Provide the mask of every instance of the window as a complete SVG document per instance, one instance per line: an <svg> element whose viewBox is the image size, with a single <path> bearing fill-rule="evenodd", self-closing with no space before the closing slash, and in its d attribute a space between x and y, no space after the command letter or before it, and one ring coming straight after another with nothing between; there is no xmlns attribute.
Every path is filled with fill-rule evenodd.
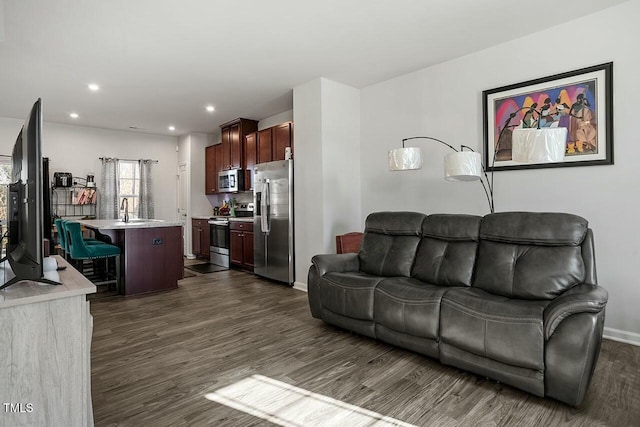
<svg viewBox="0 0 640 427"><path fill-rule="evenodd" d="M121 207L124 198L127 198L128 202L128 212L130 218L137 218L138 214L139 195L140 175L138 161L118 160L118 167L119 190L118 199L118 206ZM121 216L124 216L124 211L121 211Z"/></svg>
<svg viewBox="0 0 640 427"><path fill-rule="evenodd" d="M12 168L11 157L9 156L0 156L0 224L6 224L7 216L7 208L8 186L11 181Z"/></svg>
<svg viewBox="0 0 640 427"><path fill-rule="evenodd" d="M7 201L9 190L9 185L12 179L12 164L11 157L9 156L0 155L0 236L4 236L7 231ZM0 256L4 257L6 248L4 239L1 240Z"/></svg>

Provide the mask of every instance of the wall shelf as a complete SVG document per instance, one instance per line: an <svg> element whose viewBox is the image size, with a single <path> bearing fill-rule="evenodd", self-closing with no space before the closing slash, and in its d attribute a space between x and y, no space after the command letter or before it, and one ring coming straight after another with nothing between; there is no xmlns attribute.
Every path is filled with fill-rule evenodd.
<svg viewBox="0 0 640 427"><path fill-rule="evenodd" d="M96 218L96 208L97 194L95 194L90 203L78 203L78 201L83 199L83 192L85 200L90 194L85 190L93 190L97 193L97 188L94 187L89 189L85 186L75 185L70 187L52 187L51 192L51 215L59 217L81 217L87 219L92 219Z"/></svg>

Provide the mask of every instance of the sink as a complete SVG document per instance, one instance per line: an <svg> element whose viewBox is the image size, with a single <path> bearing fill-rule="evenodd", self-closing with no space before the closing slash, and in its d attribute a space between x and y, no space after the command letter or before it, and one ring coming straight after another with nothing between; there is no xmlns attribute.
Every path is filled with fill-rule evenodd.
<svg viewBox="0 0 640 427"><path fill-rule="evenodd" d="M115 225L120 225L118 226L125 225L145 224L152 223L158 223L163 222L163 220L155 219L131 219L127 222L125 222L120 219L120 220L114 222Z"/></svg>

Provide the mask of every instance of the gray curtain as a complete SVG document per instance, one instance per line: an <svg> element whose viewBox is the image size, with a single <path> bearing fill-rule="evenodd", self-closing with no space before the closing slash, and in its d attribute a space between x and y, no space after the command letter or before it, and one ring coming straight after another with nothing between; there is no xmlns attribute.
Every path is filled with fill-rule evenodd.
<svg viewBox="0 0 640 427"><path fill-rule="evenodd" d="M152 186L153 188L152 167L155 161L149 160L139 160L140 176L139 195L138 218L150 219L154 219L154 200Z"/></svg>
<svg viewBox="0 0 640 427"><path fill-rule="evenodd" d="M102 196L99 201L99 212L98 217L101 219L117 219L119 215L118 196L119 191L118 184L118 160L114 158L102 158L102 183L101 190Z"/></svg>

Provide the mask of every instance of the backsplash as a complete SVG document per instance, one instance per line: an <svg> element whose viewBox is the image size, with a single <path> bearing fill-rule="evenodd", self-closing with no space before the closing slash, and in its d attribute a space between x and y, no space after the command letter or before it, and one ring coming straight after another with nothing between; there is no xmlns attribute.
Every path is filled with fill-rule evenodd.
<svg viewBox="0 0 640 427"><path fill-rule="evenodd" d="M227 200L235 199L238 204L245 204L253 202L253 192L237 192L239 193L234 193L216 194L207 196L208 199L212 207L221 206L224 201Z"/></svg>

